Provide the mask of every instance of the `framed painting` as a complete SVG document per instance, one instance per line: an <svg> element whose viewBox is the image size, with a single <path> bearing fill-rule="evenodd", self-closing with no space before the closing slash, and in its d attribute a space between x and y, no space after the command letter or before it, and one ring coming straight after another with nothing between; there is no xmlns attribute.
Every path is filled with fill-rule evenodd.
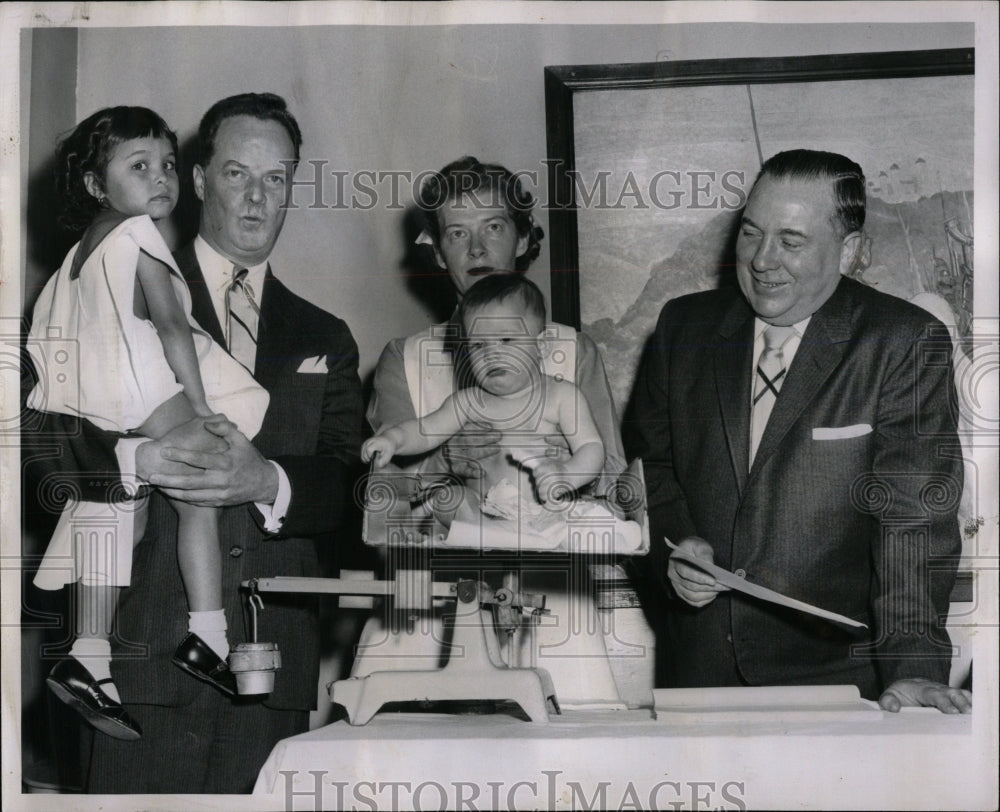
<svg viewBox="0 0 1000 812"><path fill-rule="evenodd" d="M972 306L974 52L972 48L814 56L547 67L545 73L553 318L586 331L600 347L620 414L626 406L641 352L664 303L677 296L735 282L732 257L739 216L763 160L780 151L797 147L844 153L862 166L868 183L867 249L851 273L869 285L924 305L952 327L957 338L969 336Z"/></svg>

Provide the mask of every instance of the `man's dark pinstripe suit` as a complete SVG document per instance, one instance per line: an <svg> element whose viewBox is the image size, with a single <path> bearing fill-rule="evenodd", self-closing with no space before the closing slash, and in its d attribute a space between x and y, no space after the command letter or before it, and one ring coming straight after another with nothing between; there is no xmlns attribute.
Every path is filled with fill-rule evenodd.
<svg viewBox="0 0 1000 812"><path fill-rule="evenodd" d="M950 344L945 328L922 309L842 277L834 293L812 316L773 409L753 465L749 465L750 391L755 315L736 287L684 296L666 304L647 349L624 430L630 453L644 460L653 546L646 567L668 592L660 613L666 687L783 684L854 684L871 700L897 678L922 677L948 683L950 655L943 623L961 543L956 515L962 488L961 452L956 433ZM765 586L869 624L868 634L854 635L822 620L726 591L700 609L679 600L667 579L667 537L675 542L697 535L712 544L715 562Z"/></svg>

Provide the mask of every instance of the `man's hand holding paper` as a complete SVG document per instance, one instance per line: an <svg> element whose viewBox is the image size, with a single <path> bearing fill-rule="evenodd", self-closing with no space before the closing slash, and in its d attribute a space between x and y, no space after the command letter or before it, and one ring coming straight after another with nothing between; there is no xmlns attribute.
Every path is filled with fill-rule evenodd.
<svg viewBox="0 0 1000 812"><path fill-rule="evenodd" d="M820 617L855 629L865 629L867 625L846 616L817 607L746 580L744 573L734 573L715 565L711 547L703 540L691 537L678 546L665 539L666 545L673 550L668 567L668 575L676 587L677 581L670 573L670 566L674 567L674 572L681 570L684 574L683 587L696 600L703 599L699 604L682 595L686 601L695 606L702 606L712 601L718 592L730 589L753 597ZM705 583L705 578L696 579L699 572L711 580L711 584Z"/></svg>
<svg viewBox="0 0 1000 812"><path fill-rule="evenodd" d="M729 588L719 583L716 578L705 570L684 560L691 558L703 560L712 565L714 557L711 545L706 541L696 536L685 539L675 547L676 555L671 556L668 563L668 577L676 593L683 600L694 607L699 608L711 603L721 591L727 591Z"/></svg>

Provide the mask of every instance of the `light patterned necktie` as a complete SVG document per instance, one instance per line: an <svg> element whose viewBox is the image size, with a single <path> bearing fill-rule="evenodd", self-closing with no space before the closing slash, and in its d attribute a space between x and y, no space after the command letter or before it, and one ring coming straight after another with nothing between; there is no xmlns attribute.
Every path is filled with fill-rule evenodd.
<svg viewBox="0 0 1000 812"><path fill-rule="evenodd" d="M783 326L769 325L763 333L764 347L757 364L755 376L755 385L752 409L750 460L752 464L769 418L786 373L783 355L783 347L795 332L791 326Z"/></svg>
<svg viewBox="0 0 1000 812"><path fill-rule="evenodd" d="M234 266L233 278L226 294L227 333L226 338L230 354L252 373L254 370L257 346L257 334L260 311L255 299L253 289L247 278L249 269Z"/></svg>

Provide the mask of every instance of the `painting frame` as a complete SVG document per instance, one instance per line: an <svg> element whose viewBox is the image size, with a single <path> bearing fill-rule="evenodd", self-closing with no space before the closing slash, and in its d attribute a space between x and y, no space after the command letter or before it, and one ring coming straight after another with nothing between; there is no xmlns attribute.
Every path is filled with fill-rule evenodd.
<svg viewBox="0 0 1000 812"><path fill-rule="evenodd" d="M579 95L595 91L624 91L732 85L769 85L814 82L962 76L975 74L975 48L829 54L823 55L669 61L596 65L547 66L544 71L549 192L550 282L552 319L581 330L580 258L576 190L573 175L578 163L574 113L574 104Z"/></svg>

